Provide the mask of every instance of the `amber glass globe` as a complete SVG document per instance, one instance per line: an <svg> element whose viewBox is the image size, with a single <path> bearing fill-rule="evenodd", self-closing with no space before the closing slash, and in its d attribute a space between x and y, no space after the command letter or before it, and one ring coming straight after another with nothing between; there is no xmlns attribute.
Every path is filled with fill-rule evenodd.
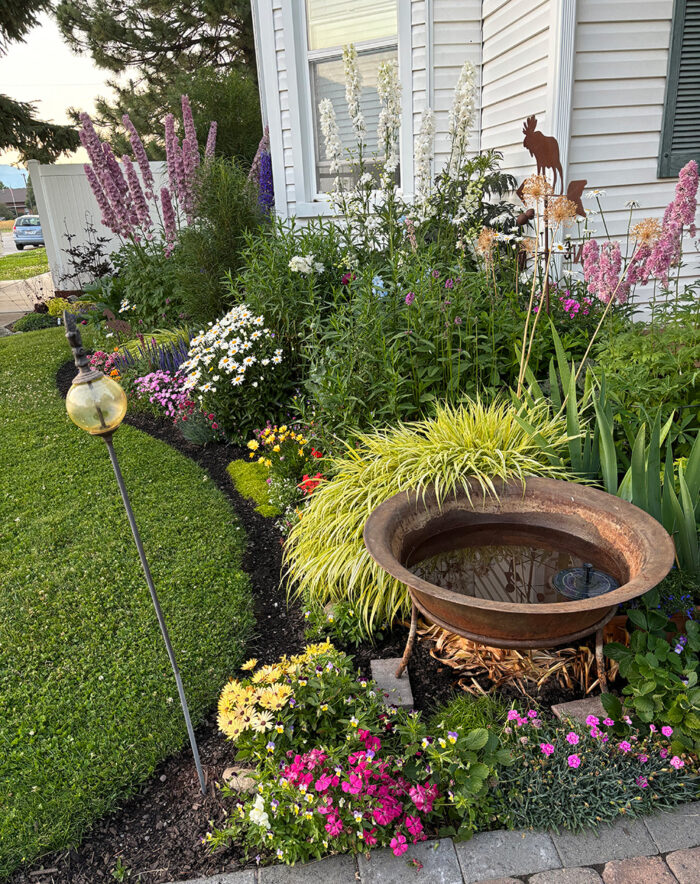
<svg viewBox="0 0 700 884"><path fill-rule="evenodd" d="M66 407L68 415L76 425L94 435L101 435L112 432L118 428L124 418L127 408L126 394L120 385L111 378L103 375L95 380L72 385L66 397Z"/></svg>

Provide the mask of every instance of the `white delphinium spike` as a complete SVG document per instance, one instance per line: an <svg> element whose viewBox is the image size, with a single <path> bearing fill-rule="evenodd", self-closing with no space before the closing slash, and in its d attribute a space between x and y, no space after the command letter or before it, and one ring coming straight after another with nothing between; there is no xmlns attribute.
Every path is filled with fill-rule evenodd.
<svg viewBox="0 0 700 884"><path fill-rule="evenodd" d="M397 169L399 160L398 151L398 135L401 117L401 89L398 76L398 68L395 60L380 63L378 70L377 89L382 107L379 118L377 132L379 149L384 151L384 170L386 174L391 176Z"/></svg>
<svg viewBox="0 0 700 884"><path fill-rule="evenodd" d="M415 161L417 181L417 193L424 202L430 194L432 183L432 160L434 156L435 118L433 111L427 107L423 112L415 152Z"/></svg>
<svg viewBox="0 0 700 884"><path fill-rule="evenodd" d="M325 97L319 104L319 120L322 133L324 137L326 156L330 164L330 173L339 173L342 156L342 147L336 115L331 100Z"/></svg>
<svg viewBox="0 0 700 884"><path fill-rule="evenodd" d="M470 61L466 61L462 68L456 89L452 107L449 114L449 134L452 143L449 170L449 174L453 177L457 172L466 151L469 139L469 133L474 121L475 113L475 94L476 74L475 67Z"/></svg>
<svg viewBox="0 0 700 884"><path fill-rule="evenodd" d="M357 141L360 146L364 144L366 132L366 127L361 108L362 81L359 69L357 51L353 44L344 46L343 53L344 73L346 88L346 99L349 115L356 134Z"/></svg>

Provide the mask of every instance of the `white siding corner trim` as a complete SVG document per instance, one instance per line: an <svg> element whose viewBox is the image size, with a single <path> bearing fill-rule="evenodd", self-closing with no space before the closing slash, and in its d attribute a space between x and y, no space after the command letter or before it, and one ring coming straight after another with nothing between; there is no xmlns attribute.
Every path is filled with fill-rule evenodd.
<svg viewBox="0 0 700 884"><path fill-rule="evenodd" d="M546 114L551 134L558 139L564 182L568 181L568 173L567 169L571 122L571 105L573 92L574 74L577 0L552 0L551 12L549 62L549 96Z"/></svg>

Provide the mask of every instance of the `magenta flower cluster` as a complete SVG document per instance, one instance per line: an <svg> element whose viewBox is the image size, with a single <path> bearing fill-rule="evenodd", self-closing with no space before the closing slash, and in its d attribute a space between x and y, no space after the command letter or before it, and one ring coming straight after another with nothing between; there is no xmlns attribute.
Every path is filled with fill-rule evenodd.
<svg viewBox="0 0 700 884"><path fill-rule="evenodd" d="M325 818L324 829L335 840L345 834L361 832L360 839L369 847L388 841L395 855L400 856L407 851L409 842L414 844L426 839L424 820L432 811L439 792L434 784L411 784L378 755L381 749L381 740L365 730L359 730L358 735L365 748L349 754L346 764L334 766L323 750L315 749L303 755L295 755L293 761L282 768L280 782L293 788L292 799L297 798L302 806L307 801L306 796L311 794L316 813Z"/></svg>
<svg viewBox="0 0 700 884"><path fill-rule="evenodd" d="M116 353L107 353L98 349L90 358L90 367L101 371L107 374L115 368Z"/></svg>
<svg viewBox="0 0 700 884"><path fill-rule="evenodd" d="M681 260L683 238L686 231L694 238L696 234L697 193L699 181L698 164L692 159L681 169L673 198L665 210L661 225L660 235L654 242L648 241L636 242L634 252L621 278L621 256L619 243L608 241L601 245L593 238L584 245L582 256L584 276L589 292L607 304L614 295L620 303L625 303L631 288L638 283L645 285L654 278L667 287L671 268L677 266Z"/></svg>
<svg viewBox="0 0 700 884"><path fill-rule="evenodd" d="M176 419L185 406L187 395L183 388L184 380L183 376L159 370L136 379L135 384L137 398L147 397L150 402L161 407L167 416Z"/></svg>
<svg viewBox="0 0 700 884"><path fill-rule="evenodd" d="M612 298L616 298L619 303L625 304L629 293L629 283L620 277L622 264L620 245L617 241L606 241L601 245L594 239L590 239L585 243L582 253L584 278L587 284L587 289L590 294L607 304Z"/></svg>
<svg viewBox="0 0 700 884"><path fill-rule="evenodd" d="M601 728L601 723L604 728L614 727L615 721L607 716L601 721L598 716L590 714L585 722L589 729L590 738L603 744L610 742L610 749L624 755L633 754L640 763L647 763L650 755L634 750L639 738L635 733L628 738L615 743L611 741L611 735ZM537 729L543 726L539 719L535 710L529 710L525 716L513 709L508 712L504 733L508 735L513 733L513 725L517 730L529 724ZM580 744L580 752L568 754L566 760L569 768L576 769L582 764L585 747L581 742L581 736L571 729L563 738L568 746L564 747L564 751ZM539 742L540 753L548 759L558 751L555 742ZM676 771L682 769L686 763L679 756L673 755L668 762ZM673 735L673 728L665 724L661 729L661 734L668 739ZM661 745L658 749L659 757L663 760L668 758L669 750ZM530 737L522 735L519 739L520 743L527 746ZM657 725L651 724L649 729L650 735L658 733Z"/></svg>

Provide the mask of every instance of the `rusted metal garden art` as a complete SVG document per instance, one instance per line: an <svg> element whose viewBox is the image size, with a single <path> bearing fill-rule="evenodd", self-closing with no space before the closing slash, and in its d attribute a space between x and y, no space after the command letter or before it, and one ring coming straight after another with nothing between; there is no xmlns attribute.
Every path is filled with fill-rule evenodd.
<svg viewBox="0 0 700 884"><path fill-rule="evenodd" d="M525 485L516 480L495 485L496 494L485 494L473 479L466 490L439 502L434 491L398 493L375 509L365 524L364 541L371 556L383 570L406 586L412 601L411 627L404 657L396 676L402 675L412 650L419 612L430 622L466 638L493 647L524 649L548 648L569 644L596 632L596 657L601 687L606 687L602 652L603 628L615 614L619 605L642 595L662 581L674 563L674 541L654 518L631 504L597 489L561 480L530 478ZM563 571L590 563L597 572L613 579L590 596L583 580L578 599L560 594L555 577Z"/></svg>

